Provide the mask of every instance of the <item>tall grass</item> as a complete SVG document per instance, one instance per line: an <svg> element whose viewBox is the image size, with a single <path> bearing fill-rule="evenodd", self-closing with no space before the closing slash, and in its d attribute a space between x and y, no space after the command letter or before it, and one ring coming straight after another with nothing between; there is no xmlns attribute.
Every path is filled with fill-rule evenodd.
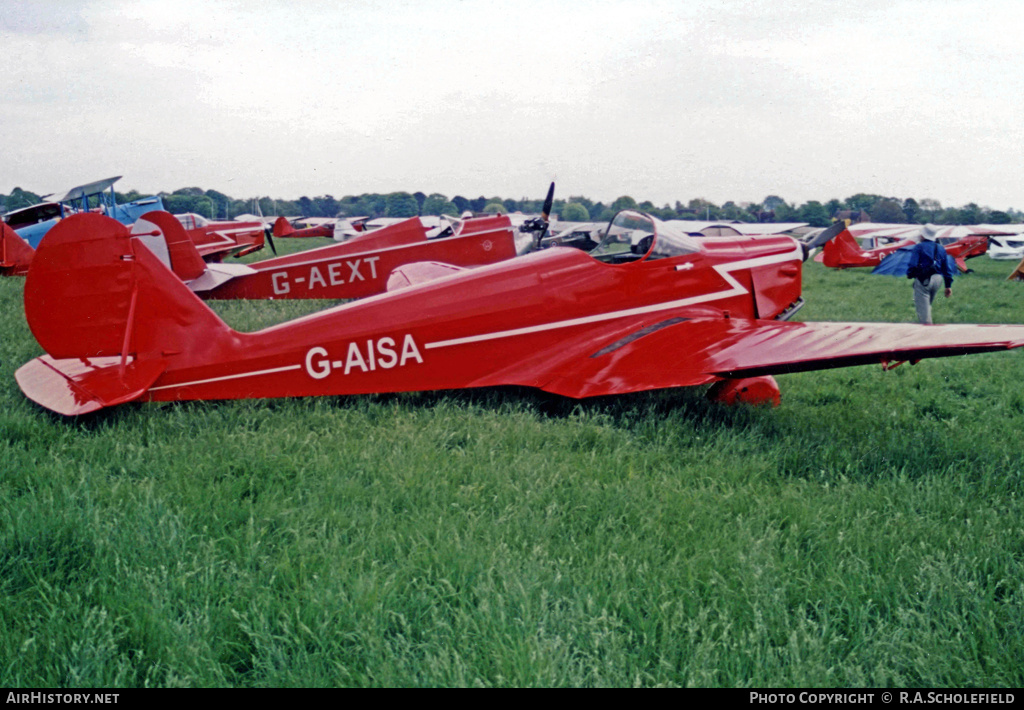
<svg viewBox="0 0 1024 710"><path fill-rule="evenodd" d="M781 408L723 408L688 390L575 402L519 388L363 397L129 405L74 421L53 416L28 402L14 384L13 370L40 352L21 314L22 279L0 280L0 358L0 686L757 686L1019 686L1024 684L1024 517L1020 431L1024 430L1024 359L1019 352L927 361L888 372L866 367L784 376ZM914 320L907 281L811 265L805 268L805 320ZM937 322L1023 322L1024 285L1003 281L1012 266L981 257L935 310ZM233 325L249 329L323 305L224 303L216 307Z"/></svg>

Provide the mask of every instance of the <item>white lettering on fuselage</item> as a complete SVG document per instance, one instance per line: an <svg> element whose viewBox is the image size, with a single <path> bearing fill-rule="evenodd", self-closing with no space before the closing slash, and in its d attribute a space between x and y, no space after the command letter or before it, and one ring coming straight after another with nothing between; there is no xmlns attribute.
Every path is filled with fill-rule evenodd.
<svg viewBox="0 0 1024 710"><path fill-rule="evenodd" d="M272 289L275 295L284 295L291 292L293 284L305 284L307 291L361 281L373 280L379 277L376 266L380 256L373 256L350 260L341 260L334 262L312 265L301 276L294 266L289 270L271 272Z"/></svg>
<svg viewBox="0 0 1024 710"><path fill-rule="evenodd" d="M315 379L324 379L334 371L341 370L344 376L356 371L365 373L405 366L411 361L422 364L423 360L420 349L411 334L405 334L399 351L395 337L384 337L362 341L350 341L343 360L332 360L325 348L318 346L313 347L308 350L305 357L305 368L308 375Z"/></svg>

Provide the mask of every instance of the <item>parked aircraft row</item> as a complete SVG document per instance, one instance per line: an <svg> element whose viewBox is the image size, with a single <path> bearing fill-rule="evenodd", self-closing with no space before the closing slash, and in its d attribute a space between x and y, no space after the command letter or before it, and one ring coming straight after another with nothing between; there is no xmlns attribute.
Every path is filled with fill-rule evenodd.
<svg viewBox="0 0 1024 710"><path fill-rule="evenodd" d="M61 220L76 214L93 213L108 215L125 225L132 225L145 215L164 210L162 199L156 196L124 203L117 203L113 187L119 176L76 187L59 197L4 214L2 230L0 234L0 275L24 275L28 270L37 246L45 235ZM263 219L214 221L193 213L174 215L187 232L204 261L218 262L228 255L239 257L260 249L267 243L275 252L270 227Z"/></svg>
<svg viewBox="0 0 1024 710"><path fill-rule="evenodd" d="M636 210L621 211L603 229L587 232L597 245L588 250L567 247L549 233L553 184L541 215L516 225L505 215L451 219L433 230L416 218L362 233L346 242L244 266L205 261L190 230L172 215L154 210L128 227L105 215L87 212L63 218L40 242L28 270L24 293L26 319L44 354L21 367L15 376L26 397L62 415L78 415L127 402L283 397L522 385L572 397L589 397L672 387L707 386L711 398L724 402L779 403L776 374L875 363L888 367L899 361L1015 348L1024 345L1024 326L791 322L802 303L801 272L811 244L778 234L697 236ZM198 296L246 298L314 297L355 298L347 303L254 333L240 333L227 326Z"/></svg>

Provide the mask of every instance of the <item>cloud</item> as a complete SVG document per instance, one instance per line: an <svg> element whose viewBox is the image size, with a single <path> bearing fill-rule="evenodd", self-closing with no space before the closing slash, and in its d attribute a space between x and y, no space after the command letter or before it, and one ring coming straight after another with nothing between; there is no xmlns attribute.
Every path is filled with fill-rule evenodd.
<svg viewBox="0 0 1024 710"><path fill-rule="evenodd" d="M780 194L790 201L825 200L864 191L1011 207L1017 199L1010 165L1020 158L1021 47L1009 30L1024 18L1024 9L1012 3L987 4L984 16L975 1L869 0L841 8L821 2L728 1L691 3L649 2L370 2L131 2L61 2L48 14L36 3L18 2L0 26L10 70L0 77L0 125L6 126L0 187L51 191L108 174L124 174L126 186L143 190L198 185L237 194L315 195L417 189L429 192L539 196L554 174L567 191L607 201L625 193L660 204L699 196L720 202Z"/></svg>

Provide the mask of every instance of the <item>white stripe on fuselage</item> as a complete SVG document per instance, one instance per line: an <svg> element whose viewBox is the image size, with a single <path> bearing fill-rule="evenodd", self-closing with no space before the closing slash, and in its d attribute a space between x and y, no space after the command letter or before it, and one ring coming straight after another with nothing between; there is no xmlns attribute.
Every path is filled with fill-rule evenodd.
<svg viewBox="0 0 1024 710"><path fill-rule="evenodd" d="M149 391L154 391L179 388L197 385L262 375L294 370L301 369L302 365L289 365L281 367L241 373L230 375L194 381L173 384L156 387L152 387Z"/></svg>

